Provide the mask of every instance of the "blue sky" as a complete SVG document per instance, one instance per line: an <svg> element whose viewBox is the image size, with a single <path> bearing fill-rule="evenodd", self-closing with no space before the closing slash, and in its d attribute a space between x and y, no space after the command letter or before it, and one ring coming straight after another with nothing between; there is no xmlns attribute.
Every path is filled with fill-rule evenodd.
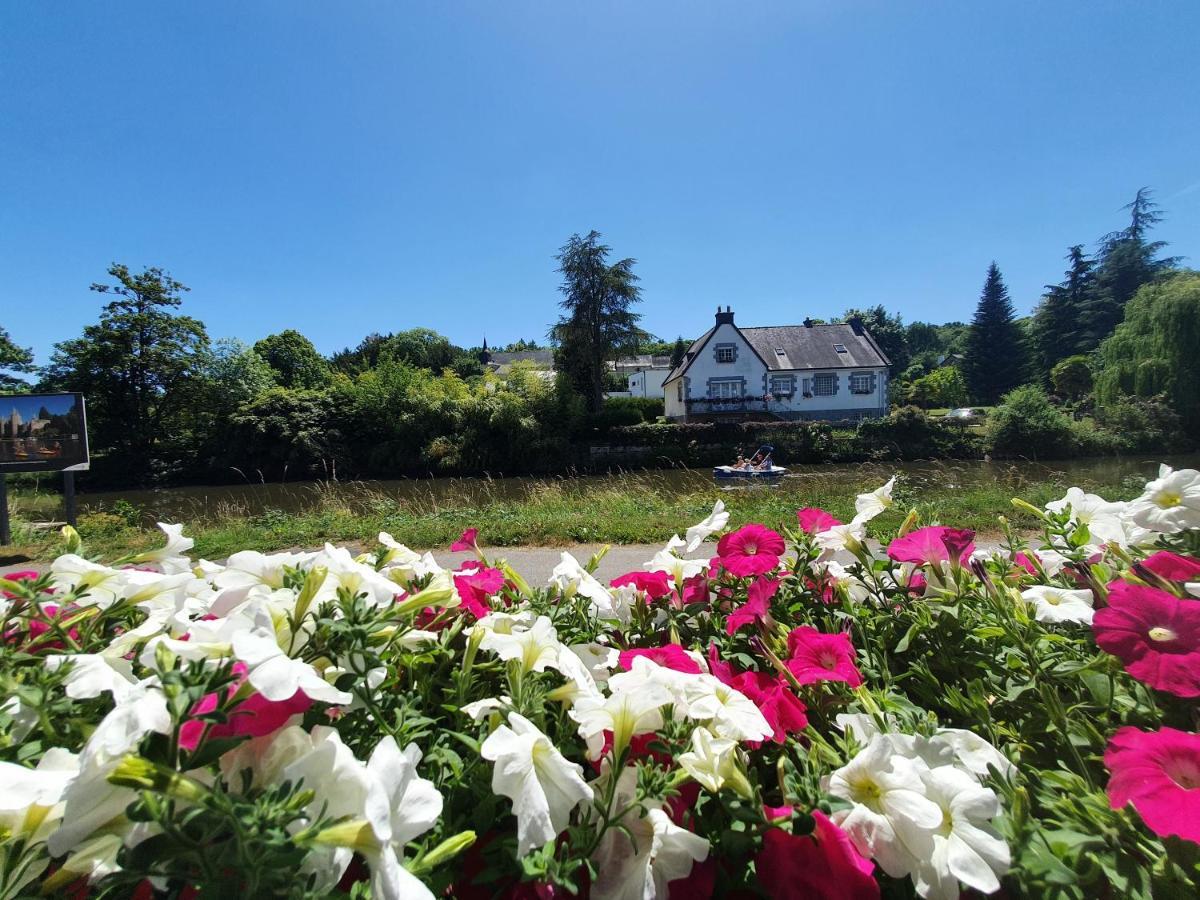
<svg viewBox="0 0 1200 900"><path fill-rule="evenodd" d="M1020 312L1032 308L1043 284L1059 277L1066 248L1124 224L1119 209L1141 185L1151 185L1169 216L1158 234L1200 266L1200 4L1193 2L899 2L895 0L791 0L787 2L353 2L114 2L6 3L0 16L0 323L44 362L53 342L76 335L98 312L100 298L86 289L112 261L165 267L192 288L185 305L214 335L252 340L287 327L299 328L326 353L357 342L367 332L431 326L464 345L543 335L556 314L555 250L572 232L598 229L618 253L639 259L645 327L668 338L703 332L716 304L731 304L742 324L782 324L881 301L911 321L969 318L990 260L998 260Z"/></svg>

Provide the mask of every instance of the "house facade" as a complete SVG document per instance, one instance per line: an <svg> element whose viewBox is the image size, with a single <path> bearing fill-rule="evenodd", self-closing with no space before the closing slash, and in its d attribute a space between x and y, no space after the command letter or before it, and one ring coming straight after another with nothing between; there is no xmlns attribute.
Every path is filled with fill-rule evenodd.
<svg viewBox="0 0 1200 900"><path fill-rule="evenodd" d="M671 371L670 357L663 355L640 355L619 359L612 365L616 374L626 376L627 388L626 396L653 398L665 398L663 383Z"/></svg>
<svg viewBox="0 0 1200 900"><path fill-rule="evenodd" d="M717 310L714 326L692 344L679 366L669 372L663 383L666 416L673 422L748 417L806 420L856 420L886 415L888 408L888 379L890 362L859 319L827 325L806 320L802 325L740 328L735 324L732 309Z"/></svg>

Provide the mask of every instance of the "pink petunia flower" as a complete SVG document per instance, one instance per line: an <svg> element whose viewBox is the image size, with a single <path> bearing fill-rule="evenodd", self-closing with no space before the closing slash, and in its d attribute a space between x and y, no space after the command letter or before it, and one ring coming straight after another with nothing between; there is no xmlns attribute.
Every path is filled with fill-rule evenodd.
<svg viewBox="0 0 1200 900"><path fill-rule="evenodd" d="M1200 581L1200 560L1166 551L1159 551L1148 557L1139 564L1167 581L1188 582Z"/></svg>
<svg viewBox="0 0 1200 900"><path fill-rule="evenodd" d="M831 634L823 633L810 626L799 626L790 632L788 639L789 658L785 663L800 684L807 684L823 681L843 681L855 688L864 682L856 664L856 653L849 635L843 632Z"/></svg>
<svg viewBox="0 0 1200 900"><path fill-rule="evenodd" d="M682 605L709 602L710 586L708 578L703 572L689 578L685 579L681 598Z"/></svg>
<svg viewBox="0 0 1200 900"><path fill-rule="evenodd" d="M778 828L768 828L755 867L759 883L766 895L777 900L874 900L880 896L879 884L873 876L874 864L859 854L843 831L818 808L810 812L817 825L810 835L795 835Z"/></svg>
<svg viewBox="0 0 1200 900"><path fill-rule="evenodd" d="M634 658L645 657L665 668L689 674L701 674L703 670L697 661L687 654L679 644L668 644L662 647L633 649L622 651L619 655L619 664L625 671L631 671Z"/></svg>
<svg viewBox="0 0 1200 900"><path fill-rule="evenodd" d="M451 552L455 552L468 551L475 552L477 548L478 528L467 528L451 546Z"/></svg>
<svg viewBox="0 0 1200 900"><path fill-rule="evenodd" d="M795 694L782 677L774 677L764 672L744 672L725 682L753 701L773 729L771 740L779 744L785 743L786 735L803 731L807 726L807 707ZM753 749L760 746L761 742L747 741L747 746Z"/></svg>
<svg viewBox="0 0 1200 900"><path fill-rule="evenodd" d="M780 581L761 576L748 588L748 601L730 614L726 622L727 633L731 635L745 625L762 623L769 626L771 622L770 611L770 601L777 591Z"/></svg>
<svg viewBox="0 0 1200 900"><path fill-rule="evenodd" d="M26 621L27 631L24 637L20 628L15 626L4 633L4 642L26 652L41 653L66 649L64 643L58 639L44 640L44 637L52 631L51 626L39 618L29 617ZM47 604L41 607L42 614L47 618L54 620L68 617L78 610L75 606L60 608L52 604ZM76 628L69 628L67 632L68 637L77 641L80 635Z"/></svg>
<svg viewBox="0 0 1200 900"><path fill-rule="evenodd" d="M907 535L895 539L888 545L887 554L892 560L922 565L947 562L954 560L965 566L975 549L973 542L974 532L966 529L956 529L943 526L929 526L912 531Z"/></svg>
<svg viewBox="0 0 1200 900"><path fill-rule="evenodd" d="M669 572L661 571L633 571L617 577L610 582L610 586L615 588L627 585L632 585L647 595L648 600L652 601L668 596L672 591Z"/></svg>
<svg viewBox="0 0 1200 900"><path fill-rule="evenodd" d="M779 566L779 558L785 551L785 540L776 532L759 524L748 524L736 531L722 536L718 542L717 551L723 568L738 577L750 577L771 572Z"/></svg>
<svg viewBox="0 0 1200 900"><path fill-rule="evenodd" d="M811 536L843 523L821 508L808 507L796 511L800 528Z"/></svg>
<svg viewBox="0 0 1200 900"><path fill-rule="evenodd" d="M298 689L293 696L283 701L273 702L256 691L231 710L227 722L210 725L208 739L226 738L247 735L254 737L270 734L282 727L293 715L302 714L310 708L313 701ZM195 750L204 732L205 722L191 719L183 724L180 731L180 746L188 750ZM238 662L232 666L237 679L227 687L227 695L231 697L241 689L246 680L247 667L244 663ZM218 695L214 693L201 698L192 708L191 715L211 712L218 707Z"/></svg>
<svg viewBox="0 0 1200 900"><path fill-rule="evenodd" d="M505 575L501 569L480 567L469 571L464 571L453 576L454 583L464 608L476 618L482 618L491 612L490 598L500 591L505 581Z"/></svg>
<svg viewBox="0 0 1200 900"><path fill-rule="evenodd" d="M1200 844L1200 734L1188 733L1167 727L1155 732L1146 732L1130 725L1119 729L1111 738L1103 760L1112 774L1107 789L1112 809L1120 809L1131 802L1151 832L1161 836L1174 835Z"/></svg>
<svg viewBox="0 0 1200 900"><path fill-rule="evenodd" d="M1200 697L1200 601L1180 599L1159 589L1118 580L1109 585L1108 607L1095 612L1093 627L1097 643L1102 649L1122 660L1128 673L1153 688L1182 697Z"/></svg>

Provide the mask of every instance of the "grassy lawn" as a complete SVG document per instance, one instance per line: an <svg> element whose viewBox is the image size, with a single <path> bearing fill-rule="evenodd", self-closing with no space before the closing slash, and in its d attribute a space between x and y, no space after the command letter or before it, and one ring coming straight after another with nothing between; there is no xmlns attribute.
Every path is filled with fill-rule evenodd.
<svg viewBox="0 0 1200 900"><path fill-rule="evenodd" d="M239 549L276 550L331 542L373 541L379 531L387 531L406 544L421 549L447 546L466 527L477 527L487 545L562 545L581 542L659 543L707 515L717 498L724 500L735 525L753 520L771 525L794 524L796 508L819 505L845 521L853 516L855 493L876 487L890 475L892 466L867 464L847 472L844 467L786 480L778 487L723 489L698 475L681 487L678 478L641 473L599 479L530 481L518 497L493 495L464 485L462 496L399 499L366 491L349 500L333 491L317 491L318 501L303 512L270 510L254 515L233 508L201 517L186 517L187 533L196 539L195 554L217 560ZM942 523L971 528L986 537L998 534L997 516L1005 515L1020 529L1034 528L1034 519L1011 506L1011 497L1019 496L1038 506L1061 496L1071 483L1115 500L1131 498L1140 492L1141 480L1113 473L1090 478L1044 470L1034 478L1023 469L998 467L990 477L962 477L971 470L946 466L939 475L901 476L896 492L897 506L872 523L877 534L893 531L909 507L917 510L923 523ZM158 531L133 523L127 509L124 517L112 512L86 513L79 520L88 554L105 558L158 545ZM45 499L14 497L14 547L0 548L0 561L48 561L58 553L58 534L28 525Z"/></svg>

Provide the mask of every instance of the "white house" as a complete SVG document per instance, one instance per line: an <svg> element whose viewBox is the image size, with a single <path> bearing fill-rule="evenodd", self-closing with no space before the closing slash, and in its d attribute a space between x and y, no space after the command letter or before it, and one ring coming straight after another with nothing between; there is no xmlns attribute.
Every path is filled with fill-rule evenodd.
<svg viewBox="0 0 1200 900"><path fill-rule="evenodd" d="M807 320L802 325L738 328L730 307L717 311L714 326L691 345L680 365L669 373L664 382L666 416L673 421L750 417L815 420L855 420L887 414L889 360L857 317L846 323L823 325Z"/></svg>
<svg viewBox="0 0 1200 900"><path fill-rule="evenodd" d="M614 371L619 375L626 375L628 396L655 398L665 397L663 383L671 371L670 357L644 354L620 359L613 364Z"/></svg>

